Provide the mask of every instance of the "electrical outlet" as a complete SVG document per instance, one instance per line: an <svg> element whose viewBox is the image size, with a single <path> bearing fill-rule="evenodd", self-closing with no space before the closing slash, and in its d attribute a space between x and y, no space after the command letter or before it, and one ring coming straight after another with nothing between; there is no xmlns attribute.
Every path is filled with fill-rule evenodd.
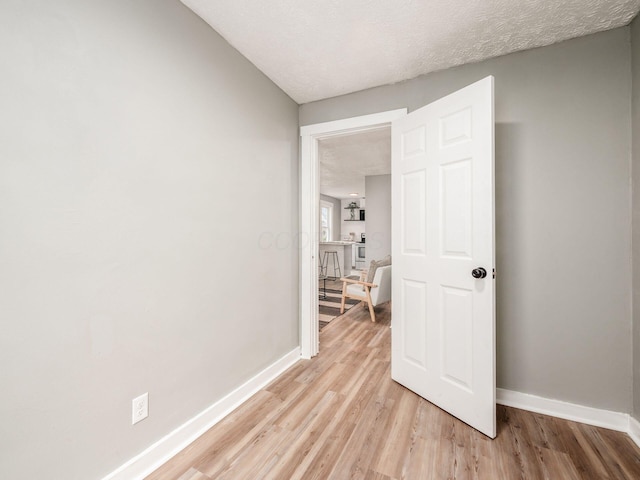
<svg viewBox="0 0 640 480"><path fill-rule="evenodd" d="M132 424L135 424L144 419L148 417L148 392L137 397L132 400Z"/></svg>

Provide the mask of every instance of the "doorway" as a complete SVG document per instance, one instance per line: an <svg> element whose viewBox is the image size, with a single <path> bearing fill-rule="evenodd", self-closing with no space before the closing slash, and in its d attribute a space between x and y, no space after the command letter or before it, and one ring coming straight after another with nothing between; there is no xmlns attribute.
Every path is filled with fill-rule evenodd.
<svg viewBox="0 0 640 480"><path fill-rule="evenodd" d="M300 314L301 352L303 358L311 358L319 353L318 295L318 280L319 260L317 252L319 251L319 204L320 200L318 144L323 139L379 129L386 126L390 126L392 121L402 118L407 114L406 108L301 127L301 185L300 266L300 300L301 310Z"/></svg>
<svg viewBox="0 0 640 480"><path fill-rule="evenodd" d="M325 328L349 309L360 303L356 297L347 297L342 307L343 277L351 281L363 281L368 266L372 259L378 260L391 255L391 126L384 126L360 132L318 139L319 185L320 193L319 296L319 314L320 330ZM380 289L372 289L372 298L380 302L387 297L378 295ZM363 292L363 286L348 284L349 289L356 294ZM324 348L322 335L320 335L320 349Z"/></svg>

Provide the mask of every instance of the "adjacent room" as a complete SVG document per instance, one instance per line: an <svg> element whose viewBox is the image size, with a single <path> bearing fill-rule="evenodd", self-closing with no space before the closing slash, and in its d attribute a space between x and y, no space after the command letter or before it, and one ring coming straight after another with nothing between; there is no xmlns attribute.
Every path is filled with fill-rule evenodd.
<svg viewBox="0 0 640 480"><path fill-rule="evenodd" d="M319 324L321 329L354 305L359 304L372 260L380 260L391 255L391 128L383 127L355 134L335 136L318 141L318 159L320 190L320 239L318 252L319 266ZM387 281L382 293L378 285L369 291L373 297L372 306L385 303L390 297L390 285ZM340 305L345 288L357 291L356 295L345 299L345 305ZM367 209L367 197L370 203Z"/></svg>
<svg viewBox="0 0 640 480"><path fill-rule="evenodd" d="M520 0L357 2L226 0L6 0L0 2L0 367L0 479L191 480L265 478L528 478L640 479L640 0ZM339 310L322 320L323 282L333 287ZM344 278L362 294L365 300L343 295ZM376 287L381 303L366 300ZM379 293L389 281L388 298Z"/></svg>

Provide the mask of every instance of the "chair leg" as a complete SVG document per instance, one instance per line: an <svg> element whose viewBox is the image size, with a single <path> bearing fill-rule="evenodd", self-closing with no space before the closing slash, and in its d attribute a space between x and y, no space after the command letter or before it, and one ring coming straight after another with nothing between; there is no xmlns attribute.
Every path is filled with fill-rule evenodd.
<svg viewBox="0 0 640 480"><path fill-rule="evenodd" d="M371 303L369 305L369 311L371 319L371 320L374 324L376 322L375 313L374 309Z"/></svg>
<svg viewBox="0 0 640 480"><path fill-rule="evenodd" d="M342 314L344 313L346 297L347 282L343 282L342 297L341 302L341 306L340 313Z"/></svg>
<svg viewBox="0 0 640 480"><path fill-rule="evenodd" d="M370 312L371 321L375 323L376 322L374 309L372 303L372 301L370 295L370 289L369 287L365 287L366 294L368 307L369 307L369 314Z"/></svg>

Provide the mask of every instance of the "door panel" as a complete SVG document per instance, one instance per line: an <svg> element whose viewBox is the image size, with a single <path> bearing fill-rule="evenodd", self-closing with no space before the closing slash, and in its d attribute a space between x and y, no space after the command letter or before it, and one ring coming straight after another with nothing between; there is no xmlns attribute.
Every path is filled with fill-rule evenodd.
<svg viewBox="0 0 640 480"><path fill-rule="evenodd" d="M443 333L442 344L442 378L447 380L472 392L472 372L473 344L472 339L473 333L472 290L442 286L442 301L443 313L441 317L441 328Z"/></svg>
<svg viewBox="0 0 640 480"><path fill-rule="evenodd" d="M406 325L405 334L403 338L404 343L403 350L404 359L419 368L426 369L427 365L426 346L427 346L426 329L426 324L423 322L417 322ZM402 298L404 302L403 310L413 312L419 316L426 316L426 283L409 280L404 280L402 291Z"/></svg>
<svg viewBox="0 0 640 480"><path fill-rule="evenodd" d="M442 166L440 172L441 208L440 216L441 220L441 255L470 259L472 255L471 251L472 243L472 159L468 158L457 162L446 163Z"/></svg>
<svg viewBox="0 0 640 480"><path fill-rule="evenodd" d="M392 378L491 437L495 437L495 327L494 282L491 272L494 267L494 202L493 78L489 77L392 122L392 209L393 238ZM486 278L476 279L470 274L475 267L483 267L488 273Z"/></svg>
<svg viewBox="0 0 640 480"><path fill-rule="evenodd" d="M423 170L406 173L402 177L402 204L404 215L402 220L403 228L403 233L402 237L403 245L403 253L406 255L425 255L425 242L426 222L425 211L426 207L425 200L425 173Z"/></svg>

